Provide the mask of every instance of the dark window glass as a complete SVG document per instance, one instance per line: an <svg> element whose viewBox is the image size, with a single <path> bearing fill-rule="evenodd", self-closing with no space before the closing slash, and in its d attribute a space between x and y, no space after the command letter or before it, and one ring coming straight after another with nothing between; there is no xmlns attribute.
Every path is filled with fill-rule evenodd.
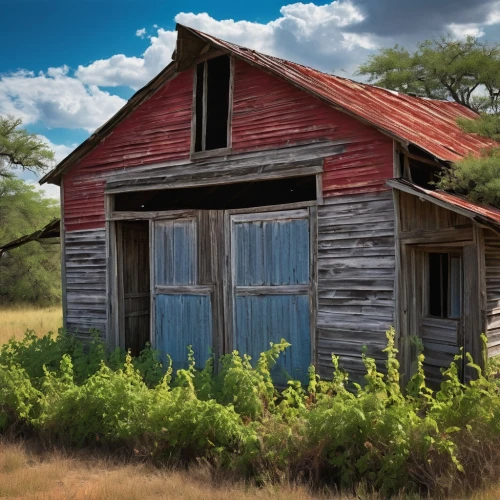
<svg viewBox="0 0 500 500"><path fill-rule="evenodd" d="M446 253L428 253L429 273L428 279L429 289L429 315L442 318L460 318L461 314L462 292L462 260L459 255Z"/></svg>

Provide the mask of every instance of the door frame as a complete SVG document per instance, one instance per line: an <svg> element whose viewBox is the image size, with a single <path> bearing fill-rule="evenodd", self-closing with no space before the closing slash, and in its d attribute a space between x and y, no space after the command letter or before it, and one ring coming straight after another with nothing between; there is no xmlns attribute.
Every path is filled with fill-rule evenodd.
<svg viewBox="0 0 500 500"><path fill-rule="evenodd" d="M157 346L154 333L155 321L154 292L154 221L198 217L199 227L204 223L199 214L203 212L216 212L214 224L221 234L211 234L208 243L216 249L214 257L214 266L219 274L221 283L214 283L213 300L213 348L216 359L222 354L232 352L232 323L228 323L230 315L232 321L232 308L228 302L230 267L230 237L226 236L230 227L229 215L271 212L299 209L309 209L310 262L310 291L309 295L311 350L311 364L318 365L317 352L318 335L317 330L317 321L318 299L317 293L318 273L317 251L318 247L318 200L231 210L180 210L148 212L114 212L114 193L105 194L106 230L106 250L107 270L106 274L107 306L107 328L106 337L108 345L113 348L123 345L123 334L120 328L120 318L123 313L123 307L120 303L117 252L118 237L117 232L117 222L124 221L149 220L150 275L150 342L153 349Z"/></svg>

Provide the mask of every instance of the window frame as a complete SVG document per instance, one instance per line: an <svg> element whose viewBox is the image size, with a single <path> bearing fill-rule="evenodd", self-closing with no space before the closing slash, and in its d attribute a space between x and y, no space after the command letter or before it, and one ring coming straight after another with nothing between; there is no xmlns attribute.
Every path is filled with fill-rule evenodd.
<svg viewBox="0 0 500 500"><path fill-rule="evenodd" d="M234 57L224 53L216 52L201 59L196 61L193 67L193 87L192 106L191 135L190 156L191 160L220 156L226 156L232 154L232 120L234 85L234 70L235 64ZM224 148L206 150L207 103L208 60L218 57L226 55L230 62L229 85L228 111L227 130L227 146ZM196 139L197 119L198 119L196 111L197 103L198 65L203 63L204 67L203 75L204 79L203 84L203 112L202 135L202 149L196 152Z"/></svg>

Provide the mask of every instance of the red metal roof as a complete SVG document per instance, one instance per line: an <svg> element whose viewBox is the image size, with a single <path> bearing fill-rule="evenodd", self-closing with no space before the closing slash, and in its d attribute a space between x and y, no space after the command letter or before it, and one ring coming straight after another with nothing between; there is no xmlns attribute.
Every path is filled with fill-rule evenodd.
<svg viewBox="0 0 500 500"><path fill-rule="evenodd" d="M430 198L430 201L438 202L438 204L444 205L451 210L456 211L481 223L494 226L496 229L500 229L500 209L490 206L474 203L459 195L449 193L437 190L435 191L427 189L402 179L392 179L386 182L391 187L419 196Z"/></svg>
<svg viewBox="0 0 500 500"><path fill-rule="evenodd" d="M440 160L453 162L470 153L480 153L483 148L498 144L493 141L461 131L456 122L457 117L476 118L477 114L464 106L455 102L449 102L410 96L374 86L335 76L289 61L266 55L217 38L193 29L181 26L211 44L263 69L280 76L306 91L398 138L418 146Z"/></svg>

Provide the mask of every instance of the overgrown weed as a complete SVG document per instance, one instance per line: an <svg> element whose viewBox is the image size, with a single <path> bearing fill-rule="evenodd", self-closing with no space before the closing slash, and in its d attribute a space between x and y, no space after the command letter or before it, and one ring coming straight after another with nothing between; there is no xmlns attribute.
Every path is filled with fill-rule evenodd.
<svg viewBox="0 0 500 500"><path fill-rule="evenodd" d="M221 358L219 370L214 374L212 358L200 372L189 349L187 367L174 373L170 364L162 367L158 353L148 348L136 359L120 350L108 353L96 331L87 350L76 339L63 333L39 338L30 331L22 341L12 340L0 350L0 427L5 434L13 430L32 433L45 443L58 443L69 447L117 450L153 463L181 464L202 463L218 474L249 480L261 487L276 484L306 484L321 492L324 487L350 495L368 485L367 495L378 494L384 497L431 495L435 497L468 494L489 484L500 473L500 462L494 449L500 444L500 396L495 366L490 362L483 372L467 355L468 368L477 372L477 378L466 385L458 377L459 355L444 373L440 390L434 393L426 386L422 354L417 361L417 371L404 391L400 388L398 355L394 345L394 330L387 331L386 374L380 373L373 359L362 355L367 372L364 385L348 385L348 377L339 367L338 357L332 356L332 380L321 380L311 366L307 388L292 379L285 390L277 390L271 380L271 368L288 344L285 340L273 345L252 365L250 358L235 351Z"/></svg>

